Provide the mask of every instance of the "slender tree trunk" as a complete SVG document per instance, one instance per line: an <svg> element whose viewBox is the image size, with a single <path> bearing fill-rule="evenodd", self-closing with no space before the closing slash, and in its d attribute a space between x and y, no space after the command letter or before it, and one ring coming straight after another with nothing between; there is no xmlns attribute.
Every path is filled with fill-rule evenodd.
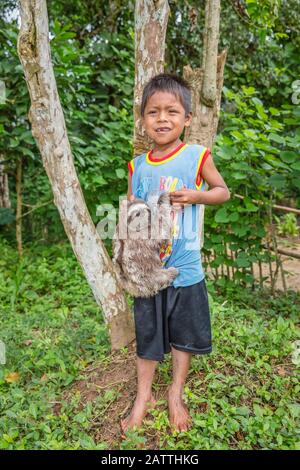
<svg viewBox="0 0 300 470"><path fill-rule="evenodd" d="M184 67L184 77L190 83L192 90L192 105L193 119L190 127L186 128L185 135L185 141L191 143L197 143L212 148L216 135L218 125L224 74L224 69L227 53L226 49L218 56L219 31L220 11L220 0L207 0L205 12L205 24L203 40L203 48L202 67L193 69L188 65ZM202 248L204 241L204 213L205 205L201 204L199 208L199 225L200 245ZM205 191L208 187L207 182L205 184Z"/></svg>
<svg viewBox="0 0 300 470"><path fill-rule="evenodd" d="M1 161L4 161L4 156L0 155L0 208L10 208L11 206L11 202L9 196L9 190L7 173L6 173L4 164L1 163Z"/></svg>
<svg viewBox="0 0 300 470"><path fill-rule="evenodd" d="M16 172L16 225L16 235L17 247L19 255L21 258L23 252L22 243L22 159L18 157L17 161Z"/></svg>
<svg viewBox="0 0 300 470"><path fill-rule="evenodd" d="M220 0L207 0L206 4L204 33L203 40L203 48L202 67L193 70L189 65L185 66L183 75L190 83L192 90L192 104L193 118L191 126L185 130L185 141L191 143L199 143L211 148L215 139L218 123L223 83L224 69L227 53L226 49L218 56L219 27L220 15ZM141 128L140 113L140 107L143 88L147 81L156 74L164 71L165 40L169 11L168 0L136 0L135 21L135 53L136 57L134 111L135 128L134 135L134 154L139 155L149 149L151 142ZM204 205L200 205L200 215L199 232L202 248L204 239Z"/></svg>
<svg viewBox="0 0 300 470"><path fill-rule="evenodd" d="M66 129L64 117L59 98L50 55L47 6L45 0L20 0L21 12L21 27L18 40L18 53L23 66L31 100L29 119L32 125L32 132L42 155L43 164L49 178L53 191L54 201L75 254L83 270L97 302L102 307L105 321L109 329L112 349L118 349L126 345L134 338L133 319L124 295L117 281L112 262L96 230L86 206L76 172Z"/></svg>
<svg viewBox="0 0 300 470"><path fill-rule="evenodd" d="M134 102L134 121L135 125L134 132L134 155L140 155L149 149L151 142L142 129L140 111L140 107L143 89L146 83L155 75L164 72L165 39L169 13L169 6L167 0L136 0L135 13L135 79Z"/></svg>

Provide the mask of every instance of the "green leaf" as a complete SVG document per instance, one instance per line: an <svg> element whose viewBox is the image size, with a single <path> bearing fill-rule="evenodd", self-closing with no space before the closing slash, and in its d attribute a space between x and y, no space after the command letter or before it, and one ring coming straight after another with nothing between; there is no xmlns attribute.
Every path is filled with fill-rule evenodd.
<svg viewBox="0 0 300 470"><path fill-rule="evenodd" d="M234 137L238 140L242 140L243 142L244 138L243 135L238 131L233 131L232 130L231 135Z"/></svg>
<svg viewBox="0 0 300 470"><path fill-rule="evenodd" d="M238 172L233 172L232 175L233 178L237 180L242 180L247 178L247 174L245 172L245 174Z"/></svg>
<svg viewBox="0 0 300 470"><path fill-rule="evenodd" d="M120 169L116 169L116 174L118 178L123 179L125 177L126 173L124 169L122 168L118 168Z"/></svg>
<svg viewBox="0 0 300 470"><path fill-rule="evenodd" d="M274 141L280 144L285 144L285 139L279 135L278 134L270 133L269 135L269 139Z"/></svg>
<svg viewBox="0 0 300 470"><path fill-rule="evenodd" d="M295 152L291 151L282 151L280 154L280 159L286 163L293 163L297 158L297 154Z"/></svg>
<svg viewBox="0 0 300 470"><path fill-rule="evenodd" d="M235 213L231 213L229 217L230 222L234 222L238 221L240 217L238 212L233 212Z"/></svg>
<svg viewBox="0 0 300 470"><path fill-rule="evenodd" d="M253 140L256 140L257 138L257 136L254 130L250 129L246 129L245 131L244 129L244 134L248 137Z"/></svg>
<svg viewBox="0 0 300 470"><path fill-rule="evenodd" d="M249 407L245 406L241 407L240 407L236 409L236 414L242 416L248 416L250 415L250 411Z"/></svg>
<svg viewBox="0 0 300 470"><path fill-rule="evenodd" d="M280 115L280 114L279 110L273 107L270 107L269 110L272 115L276 115L276 116Z"/></svg>
<svg viewBox="0 0 300 470"><path fill-rule="evenodd" d="M250 198L246 197L245 196L244 201L245 205L247 210L251 212L255 212L258 211L259 207L257 205L253 204L253 203Z"/></svg>
<svg viewBox="0 0 300 470"><path fill-rule="evenodd" d="M250 266L251 263L250 262L247 258L245 253L240 253L237 258L236 261L237 266L240 267L246 267Z"/></svg>
<svg viewBox="0 0 300 470"><path fill-rule="evenodd" d="M269 183L270 185L276 187L274 188L280 189L284 188L286 184L285 176L283 175L275 174L270 177L269 178Z"/></svg>
<svg viewBox="0 0 300 470"><path fill-rule="evenodd" d="M3 225L7 225L11 223L15 220L15 215L12 209L10 208L0 208L0 226Z"/></svg>
<svg viewBox="0 0 300 470"><path fill-rule="evenodd" d="M256 91L254 87L250 87L242 86L242 89L244 93L245 94L250 96L254 94Z"/></svg>
<svg viewBox="0 0 300 470"><path fill-rule="evenodd" d="M227 212L227 209L223 207L218 210L215 215L215 218L214 218L217 223L225 223L229 222L229 216Z"/></svg>
<svg viewBox="0 0 300 470"><path fill-rule="evenodd" d="M244 224L233 223L232 226L232 230L233 228L234 233L240 237L242 237L246 235L247 231L248 230L246 225Z"/></svg>
<svg viewBox="0 0 300 470"><path fill-rule="evenodd" d="M261 417L264 415L264 411L263 408L256 404L253 405L254 412L256 416Z"/></svg>
<svg viewBox="0 0 300 470"><path fill-rule="evenodd" d="M222 159L227 160L231 160L233 156L234 156L236 152L234 148L232 146L228 145L222 145L218 150L218 154Z"/></svg>
<svg viewBox="0 0 300 470"><path fill-rule="evenodd" d="M300 162L295 162L297 163L293 163L291 166L291 168L295 170L299 170L300 172Z"/></svg>

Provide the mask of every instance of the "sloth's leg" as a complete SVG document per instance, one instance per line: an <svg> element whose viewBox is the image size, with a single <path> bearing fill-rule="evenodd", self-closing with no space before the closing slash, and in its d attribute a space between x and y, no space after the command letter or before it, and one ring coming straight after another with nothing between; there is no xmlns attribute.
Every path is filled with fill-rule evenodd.
<svg viewBox="0 0 300 470"><path fill-rule="evenodd" d="M167 269L159 269L154 271L153 276L153 289L157 291L169 286L172 280L177 276L179 272L176 268L172 267L171 267Z"/></svg>
<svg viewBox="0 0 300 470"><path fill-rule="evenodd" d="M142 285L140 287L139 285L128 280L124 277L122 275L121 282L122 288L125 290L130 294L135 297L139 297L152 295L150 291L149 293L147 287Z"/></svg>

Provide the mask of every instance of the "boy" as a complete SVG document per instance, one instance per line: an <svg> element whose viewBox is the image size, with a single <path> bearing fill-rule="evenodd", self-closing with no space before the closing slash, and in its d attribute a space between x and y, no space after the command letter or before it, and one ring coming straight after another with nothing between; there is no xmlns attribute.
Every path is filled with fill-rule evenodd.
<svg viewBox="0 0 300 470"><path fill-rule="evenodd" d="M190 125L192 117L191 108L191 94L188 83L179 76L168 74L161 74L152 78L144 88L141 106L142 124L147 134L154 142L154 147L151 151L137 157L129 162L128 187L128 199L132 200L136 197L149 201L154 196L163 191L168 191L174 208L174 228L172 244L163 247L160 254L162 262L166 267L175 266L180 272L171 285L151 298L134 298L134 312L137 348L137 396L133 407L128 417L120 422L124 433L130 428L141 426L148 409L156 405L151 389L157 363L164 360L164 354L172 352L173 381L168 391L169 420L172 428L180 432L187 431L191 424L191 418L183 400L183 390L189 367L192 354L207 354L211 352L211 335L210 316L206 286L200 258L199 223L199 204L220 204L230 199L230 193L222 177L216 169L209 149L199 145L189 145L179 140L184 128ZM205 180L209 184L210 190L203 192Z"/></svg>

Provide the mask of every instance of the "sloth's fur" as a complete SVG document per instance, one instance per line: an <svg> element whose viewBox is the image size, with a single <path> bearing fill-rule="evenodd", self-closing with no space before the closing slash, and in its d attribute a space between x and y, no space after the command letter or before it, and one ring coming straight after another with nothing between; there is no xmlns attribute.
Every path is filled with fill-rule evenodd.
<svg viewBox="0 0 300 470"><path fill-rule="evenodd" d="M149 297L154 295L171 284L172 280L178 275L178 271L175 267L164 268L160 258L159 253L161 246L171 242L172 238L172 230L171 207L169 194L165 192L160 195L158 199L157 204L153 207L142 199L136 199L132 201L123 200L120 206L119 215L119 223L116 228L113 238L113 259L118 277L123 288L129 292L133 297Z"/></svg>

